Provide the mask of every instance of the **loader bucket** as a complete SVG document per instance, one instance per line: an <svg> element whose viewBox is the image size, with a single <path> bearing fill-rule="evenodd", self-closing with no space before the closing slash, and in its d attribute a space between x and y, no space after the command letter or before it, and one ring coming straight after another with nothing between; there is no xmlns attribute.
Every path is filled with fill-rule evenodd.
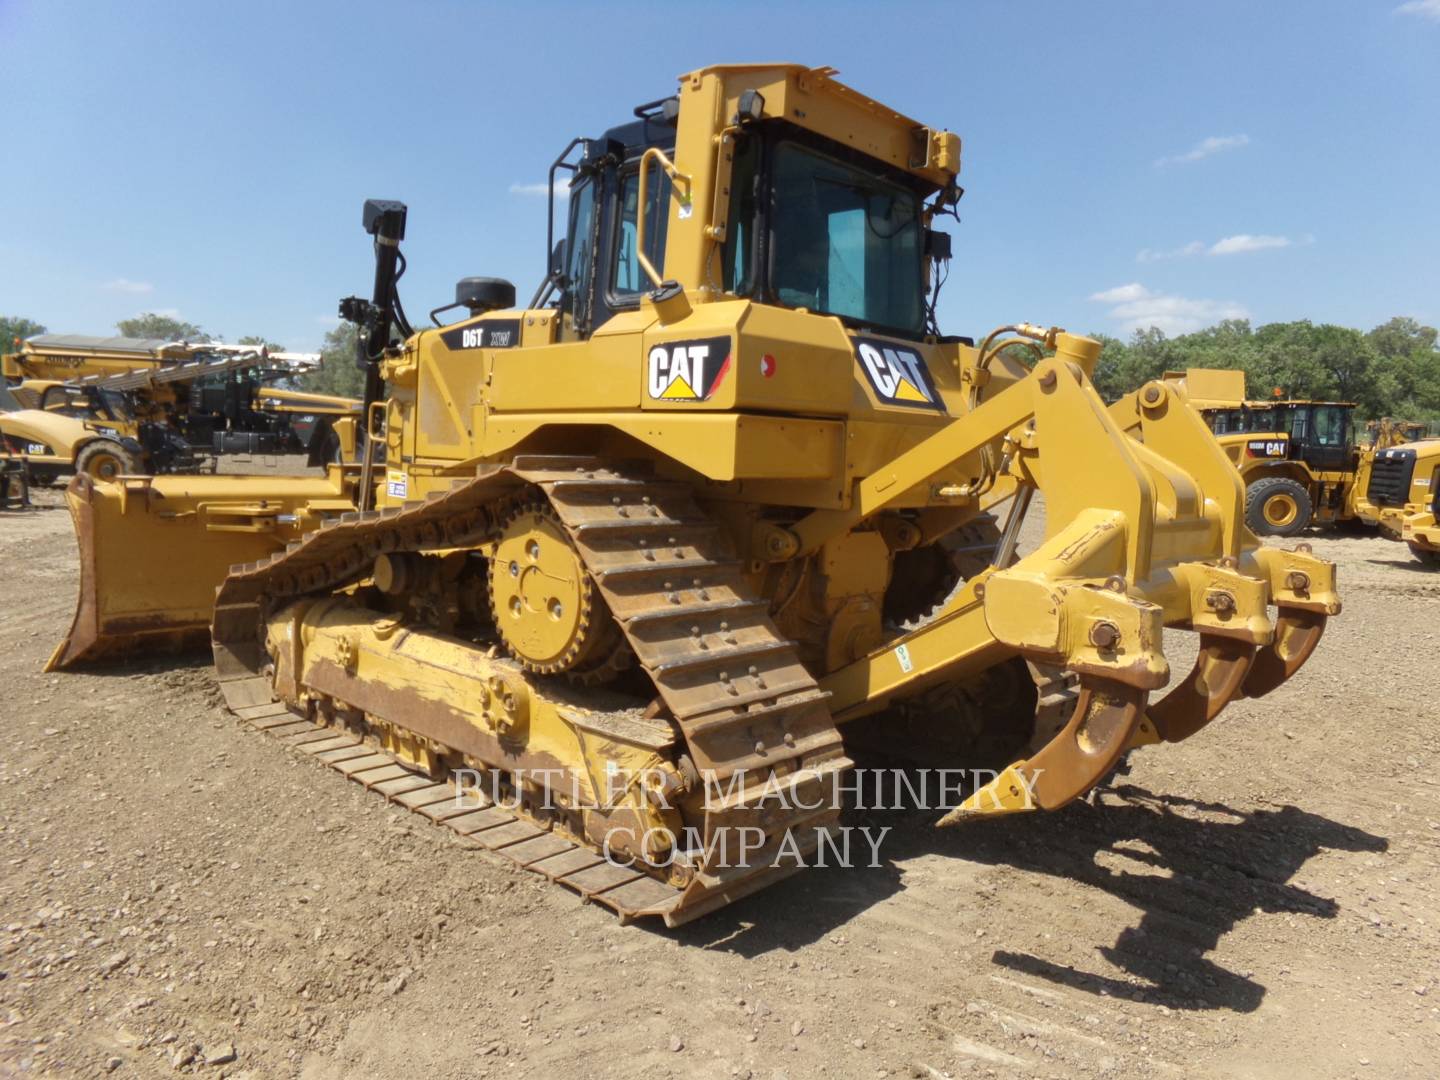
<svg viewBox="0 0 1440 1080"><path fill-rule="evenodd" d="M339 479L223 476L123 477L116 483L98 483L82 473L71 481L66 496L76 534L80 568L78 600L70 629L45 666L48 672L81 662L116 657L140 650L179 648L208 642L215 592L231 565L258 560L319 523L321 514L353 509Z"/></svg>

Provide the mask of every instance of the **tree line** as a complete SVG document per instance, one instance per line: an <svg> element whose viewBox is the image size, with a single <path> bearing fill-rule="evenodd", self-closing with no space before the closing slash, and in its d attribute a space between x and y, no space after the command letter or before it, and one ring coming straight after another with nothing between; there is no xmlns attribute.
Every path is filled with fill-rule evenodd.
<svg viewBox="0 0 1440 1080"><path fill-rule="evenodd" d="M1103 346L1093 381L1103 397L1111 401L1168 372L1203 367L1245 370L1249 396L1257 400L1274 397L1355 402L1362 417L1425 420L1440 418L1440 359L1436 329L1399 315L1369 331L1305 320L1251 326L1249 320L1227 320L1202 330L1170 338L1156 328L1135 331L1128 342L1098 334Z"/></svg>
<svg viewBox="0 0 1440 1080"><path fill-rule="evenodd" d="M321 348L322 365L319 370L308 372L298 381L302 388L314 392L359 398L363 392L364 376L354 365L357 329L351 324L341 324L327 333ZM144 313L116 323L116 332L123 337L172 341L202 342L222 339L196 324L157 313ZM0 315L0 353L12 352L23 339L48 332L46 326L28 318ZM245 335L236 340L235 344L263 346L273 351L286 351L284 345L260 335Z"/></svg>
<svg viewBox="0 0 1440 1080"><path fill-rule="evenodd" d="M1106 400L1113 400L1168 371L1182 371L1191 367L1244 369L1251 398L1287 397L1356 402L1363 417L1426 420L1440 418L1440 357L1436 329L1399 315L1368 331L1305 320L1251 326L1249 320L1227 320L1193 333L1169 337L1157 328L1136 331L1128 341L1096 334L1103 346L1093 381ZM354 367L356 327L343 323L326 334L321 350L323 366L302 379L305 389L357 398L363 391L363 374ZM197 341L210 339L200 326L148 312L115 324L122 336ZM0 351L10 351L15 340L46 332L44 326L24 318L0 317ZM259 336L245 336L237 343L284 347Z"/></svg>

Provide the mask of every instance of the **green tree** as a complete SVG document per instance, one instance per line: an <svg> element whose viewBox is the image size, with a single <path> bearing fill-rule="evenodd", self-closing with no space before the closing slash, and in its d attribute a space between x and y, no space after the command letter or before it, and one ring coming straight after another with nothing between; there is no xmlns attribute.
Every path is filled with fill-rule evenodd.
<svg viewBox="0 0 1440 1080"><path fill-rule="evenodd" d="M305 389L315 392L357 398L364 394L364 373L354 365L359 332L358 327L351 323L342 323L326 333L321 349L322 363L320 369L307 373L301 382Z"/></svg>
<svg viewBox="0 0 1440 1080"><path fill-rule="evenodd" d="M23 339L46 332L45 326L27 318L14 316L0 316L0 354L6 354L15 351Z"/></svg>
<svg viewBox="0 0 1440 1080"><path fill-rule="evenodd" d="M1126 385L1126 367L1128 360L1128 347L1118 338L1098 333L1088 335L1100 342L1102 346L1092 381L1099 392L1107 401L1113 401L1129 391Z"/></svg>
<svg viewBox="0 0 1440 1080"><path fill-rule="evenodd" d="M1268 324L1255 332L1260 354L1257 370L1259 386L1251 389L1252 397L1268 396L1277 388L1285 397L1356 401L1367 415L1377 415L1388 406L1384 389L1377 380L1377 353L1365 335L1356 329L1328 324L1318 326L1306 319L1294 322Z"/></svg>
<svg viewBox="0 0 1440 1080"><path fill-rule="evenodd" d="M1387 402L1385 415L1408 419L1427 419L1440 413L1440 351L1437 347L1437 330L1408 317L1397 316L1371 330L1366 336L1378 355L1376 380Z"/></svg>
<svg viewBox="0 0 1440 1080"><path fill-rule="evenodd" d="M1437 347L1437 338L1440 334L1436 328L1423 325L1411 317L1396 316L1372 330L1366 335L1378 354L1384 359L1391 360L1409 356L1417 352L1434 352Z"/></svg>
<svg viewBox="0 0 1440 1080"><path fill-rule="evenodd" d="M1440 332L1409 317L1396 317L1366 333L1352 328L1303 320L1253 326L1246 320L1227 320L1195 332L1169 339L1156 327L1135 332L1128 342L1096 334L1103 347L1093 381L1103 397L1111 401L1169 370L1181 371L1197 367L1245 370L1249 395L1257 400L1278 396L1301 399L1355 401L1365 419L1383 416L1423 420L1440 416Z"/></svg>
<svg viewBox="0 0 1440 1080"><path fill-rule="evenodd" d="M193 342L209 340L209 336L197 325L167 316L154 313L144 313L135 317L117 322L116 327L122 337L164 339L168 341L186 341Z"/></svg>

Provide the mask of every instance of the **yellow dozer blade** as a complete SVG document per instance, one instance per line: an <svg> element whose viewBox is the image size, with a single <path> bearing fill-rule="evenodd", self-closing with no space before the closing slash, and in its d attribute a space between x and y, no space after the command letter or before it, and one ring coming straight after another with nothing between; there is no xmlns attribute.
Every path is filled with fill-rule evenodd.
<svg viewBox="0 0 1440 1080"><path fill-rule="evenodd" d="M323 478L208 476L122 477L114 484L98 484L84 473L76 476L65 492L76 533L80 567L79 592L71 629L47 662L47 672L80 662L142 650L207 644L216 590L232 565L258 560L319 525L322 518L354 509L338 468Z"/></svg>

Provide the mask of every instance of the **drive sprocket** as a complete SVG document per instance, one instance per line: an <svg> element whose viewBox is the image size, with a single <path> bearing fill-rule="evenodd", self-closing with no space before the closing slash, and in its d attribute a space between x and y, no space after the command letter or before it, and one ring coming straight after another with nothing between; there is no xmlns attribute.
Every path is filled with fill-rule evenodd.
<svg viewBox="0 0 1440 1080"><path fill-rule="evenodd" d="M520 500L502 521L500 537L489 568L489 599L495 626L508 652L526 669L537 674L568 674L585 682L599 673L617 671L616 654L626 650L618 628L563 524L548 503L538 497Z"/></svg>

